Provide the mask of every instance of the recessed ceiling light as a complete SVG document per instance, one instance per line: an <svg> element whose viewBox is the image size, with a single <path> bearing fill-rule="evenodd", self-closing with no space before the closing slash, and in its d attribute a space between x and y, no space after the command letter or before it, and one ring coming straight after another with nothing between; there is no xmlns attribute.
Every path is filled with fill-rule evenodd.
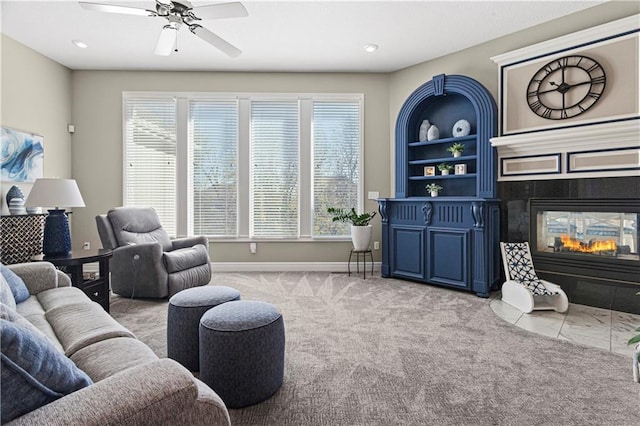
<svg viewBox="0 0 640 426"><path fill-rule="evenodd" d="M364 46L364 50L367 52L371 53L376 51L378 49L378 45L374 44L368 44Z"/></svg>
<svg viewBox="0 0 640 426"><path fill-rule="evenodd" d="M79 40L73 40L72 43L76 46L83 49L88 47L89 46L85 43Z"/></svg>

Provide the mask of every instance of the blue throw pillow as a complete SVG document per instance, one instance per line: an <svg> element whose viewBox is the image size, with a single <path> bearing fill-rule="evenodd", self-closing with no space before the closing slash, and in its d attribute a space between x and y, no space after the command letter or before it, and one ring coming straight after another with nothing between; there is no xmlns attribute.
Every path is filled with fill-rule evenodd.
<svg viewBox="0 0 640 426"><path fill-rule="evenodd" d="M0 274L0 303L6 305L15 311L16 305L14 296L9 285L2 274Z"/></svg>
<svg viewBox="0 0 640 426"><path fill-rule="evenodd" d="M83 372L68 358L61 353L46 339L28 328L15 323L0 319L1 361L0 378L1 384L1 407L0 420L3 424L93 383L91 379Z"/></svg>
<svg viewBox="0 0 640 426"><path fill-rule="evenodd" d="M13 294L16 303L21 303L30 297L29 291L24 282L21 278L8 268L4 265L0 263L0 272L3 276L9 285Z"/></svg>

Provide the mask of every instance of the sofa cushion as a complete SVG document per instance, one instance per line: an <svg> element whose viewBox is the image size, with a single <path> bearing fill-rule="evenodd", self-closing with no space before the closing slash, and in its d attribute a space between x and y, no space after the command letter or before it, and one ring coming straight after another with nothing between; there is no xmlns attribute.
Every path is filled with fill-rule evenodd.
<svg viewBox="0 0 640 426"><path fill-rule="evenodd" d="M200 244L193 246L193 247L174 250L163 254L165 264L168 274L185 270L208 263L208 255L206 247Z"/></svg>
<svg viewBox="0 0 640 426"><path fill-rule="evenodd" d="M1 421L4 423L51 402L66 395L93 383L87 375L77 368L73 362L55 349L48 340L32 329L1 319L0 320L1 360L2 364L1 373L1 396L2 400L1 409Z"/></svg>
<svg viewBox="0 0 640 426"><path fill-rule="evenodd" d="M0 302L8 306L12 309L16 310L16 303L10 287L4 277L0 273Z"/></svg>
<svg viewBox="0 0 640 426"><path fill-rule="evenodd" d="M88 346L79 350L70 357L80 369L90 376L94 382L98 382L119 372L145 363L157 361L158 357L150 348L139 340L126 337L119 337L101 341Z"/></svg>
<svg viewBox="0 0 640 426"><path fill-rule="evenodd" d="M20 303L27 299L30 296L29 291L24 282L20 277L0 262L0 272L9 285L10 288L15 300L16 304Z"/></svg>
<svg viewBox="0 0 640 426"><path fill-rule="evenodd" d="M43 309L46 311L62 306L73 305L80 303L91 303L91 302L83 291L76 287L65 287L61 288L57 288L43 291L38 294L37 298Z"/></svg>
<svg viewBox="0 0 640 426"><path fill-rule="evenodd" d="M64 349L67 356L71 356L77 351L87 346L100 341L116 337L134 337L136 336L116 321L103 310L101 306L88 300L83 303L59 306L47 311L45 315L47 320L55 332Z"/></svg>

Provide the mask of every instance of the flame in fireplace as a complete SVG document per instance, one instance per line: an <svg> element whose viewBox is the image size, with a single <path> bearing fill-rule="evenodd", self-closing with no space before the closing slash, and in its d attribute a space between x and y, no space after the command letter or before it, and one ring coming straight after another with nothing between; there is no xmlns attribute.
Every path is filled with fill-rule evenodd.
<svg viewBox="0 0 640 426"><path fill-rule="evenodd" d="M580 239L573 238L568 235L561 235L561 239L563 246L571 251L575 251L583 253L593 253L617 251L617 246L614 240L597 240L586 243L579 240Z"/></svg>

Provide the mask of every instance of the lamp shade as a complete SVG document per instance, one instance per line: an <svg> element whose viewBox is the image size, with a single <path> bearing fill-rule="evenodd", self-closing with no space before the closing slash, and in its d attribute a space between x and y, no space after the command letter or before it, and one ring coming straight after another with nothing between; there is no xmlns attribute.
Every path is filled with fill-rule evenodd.
<svg viewBox="0 0 640 426"><path fill-rule="evenodd" d="M36 180L26 200L25 205L27 207L85 207L85 204L76 182L74 179L64 179L42 178Z"/></svg>

